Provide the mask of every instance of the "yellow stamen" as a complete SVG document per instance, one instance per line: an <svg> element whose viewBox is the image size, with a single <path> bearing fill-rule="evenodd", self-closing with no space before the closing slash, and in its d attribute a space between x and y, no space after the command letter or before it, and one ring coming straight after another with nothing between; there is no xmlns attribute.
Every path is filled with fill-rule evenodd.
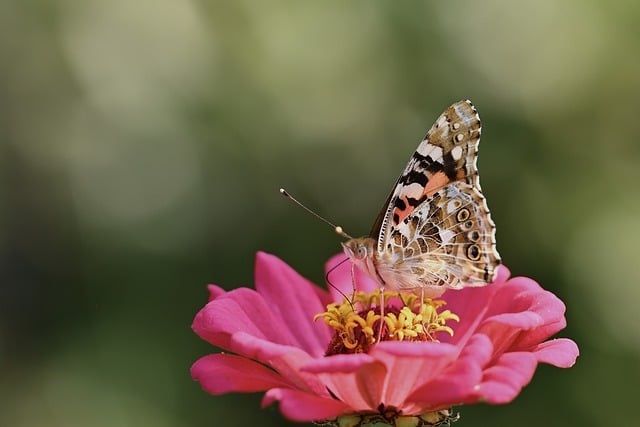
<svg viewBox="0 0 640 427"><path fill-rule="evenodd" d="M380 290L371 293L359 292L355 293L353 300L349 301L345 298L343 302L329 304L326 311L315 316L314 320L322 318L326 324L334 329L335 333L326 355L345 353L354 353L367 352L371 345L376 343L379 330L381 334L381 340L410 341L438 341L435 335L440 332L445 332L453 336L453 329L445 324L449 321L459 321L459 317L449 310L438 311L447 303L442 300L434 300L427 298L420 302L418 295L395 292L384 292L384 301L386 302L384 319L381 320L379 303L380 299Z"/></svg>

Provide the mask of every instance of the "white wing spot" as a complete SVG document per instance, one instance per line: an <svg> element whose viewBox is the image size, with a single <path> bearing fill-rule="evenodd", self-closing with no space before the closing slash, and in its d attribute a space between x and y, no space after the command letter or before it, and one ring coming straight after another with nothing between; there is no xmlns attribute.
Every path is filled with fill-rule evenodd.
<svg viewBox="0 0 640 427"><path fill-rule="evenodd" d="M455 122L454 124L453 122L453 128L454 130L458 130L461 126L459 122Z"/></svg>
<svg viewBox="0 0 640 427"><path fill-rule="evenodd" d="M445 115L443 114L436 120L435 127L439 128L444 126L446 125L448 121Z"/></svg>
<svg viewBox="0 0 640 427"><path fill-rule="evenodd" d="M412 197L410 198L418 199L422 196L424 189L421 184L417 183L412 183L410 184L405 186L402 191L401 194L407 197Z"/></svg>
<svg viewBox="0 0 640 427"><path fill-rule="evenodd" d="M457 134L455 138L457 142L461 142L464 138L464 135L460 133L461 134Z"/></svg>
<svg viewBox="0 0 640 427"><path fill-rule="evenodd" d="M419 145L417 152L422 156L430 156L434 161L443 158L443 151L441 147L436 146L429 143L424 143Z"/></svg>
<svg viewBox="0 0 640 427"><path fill-rule="evenodd" d="M463 151L462 147L460 146L456 146L451 150L451 154L454 160L458 160L462 157Z"/></svg>
<svg viewBox="0 0 640 427"><path fill-rule="evenodd" d="M460 206L461 202L457 199L452 199L454 200L449 200L447 204L447 212L453 212L457 210Z"/></svg>
<svg viewBox="0 0 640 427"><path fill-rule="evenodd" d="M442 244L446 244L450 242L455 237L456 233L451 230L445 229L440 231L440 236L442 243Z"/></svg>

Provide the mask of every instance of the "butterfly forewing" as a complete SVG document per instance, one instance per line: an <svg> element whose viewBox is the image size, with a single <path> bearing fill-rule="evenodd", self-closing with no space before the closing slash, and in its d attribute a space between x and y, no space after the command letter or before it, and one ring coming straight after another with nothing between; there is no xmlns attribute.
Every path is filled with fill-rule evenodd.
<svg viewBox="0 0 640 427"><path fill-rule="evenodd" d="M398 180L372 230L371 236L376 242L377 253L373 254L369 264L376 272L374 279L392 288L460 288L466 286L481 286L492 281L500 259L495 247L495 227L480 188L476 163L481 129L480 120L476 110L469 101L461 101L452 105L438 118L416 150Z"/></svg>
<svg viewBox="0 0 640 427"><path fill-rule="evenodd" d="M418 206L440 188L452 181L462 180L479 188L475 162L481 129L479 117L473 105L468 101L461 101L454 104L441 114L418 146L399 178L371 232L371 237L378 239L378 250L382 249L386 229L390 226L396 226Z"/></svg>

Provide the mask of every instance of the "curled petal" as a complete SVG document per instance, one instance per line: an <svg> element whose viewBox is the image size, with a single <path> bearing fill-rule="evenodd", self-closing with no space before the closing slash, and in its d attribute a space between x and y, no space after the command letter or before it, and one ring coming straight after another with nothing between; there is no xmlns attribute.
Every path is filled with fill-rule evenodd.
<svg viewBox="0 0 640 427"><path fill-rule="evenodd" d="M573 340L563 338L556 339L541 343L534 350L534 354L536 355L538 362L545 363L562 368L568 368L574 365L579 354L579 350L577 345Z"/></svg>
<svg viewBox="0 0 640 427"><path fill-rule="evenodd" d="M278 327L281 323L276 315L257 292L243 287L224 294L207 304L196 316L192 325L193 330L201 337L212 344L224 349L233 351L230 347L230 340L232 335L239 332L244 332L262 339L289 345L294 342L287 329Z"/></svg>
<svg viewBox="0 0 640 427"><path fill-rule="evenodd" d="M469 396L477 385L481 383L483 375L483 369L490 360L492 355L493 349L492 343L486 335L474 335L455 362L448 366L442 374L431 381L418 388L409 396L409 400L419 402L429 402L424 406L423 410L446 408L464 402L468 402Z"/></svg>
<svg viewBox="0 0 640 427"><path fill-rule="evenodd" d="M316 374L326 386L333 396L346 404L354 410L369 410L378 406L381 401L387 371L384 365L379 361L367 354L352 354L348 355L338 355L316 360L307 364L303 369L308 372Z"/></svg>
<svg viewBox="0 0 640 427"><path fill-rule="evenodd" d="M288 419L299 422L309 422L333 419L349 410L348 406L338 400L327 398L321 398L317 396L297 390L288 388L275 388L268 391L265 395L262 402L263 407L268 405L276 401L280 401L280 410Z"/></svg>
<svg viewBox="0 0 640 427"><path fill-rule="evenodd" d="M221 394L231 392L255 392L268 390L275 387L285 387L289 386L282 376L263 365L242 357L226 354L212 354L201 358L192 365L191 372L192 378L200 383L204 390L212 394Z"/></svg>
<svg viewBox="0 0 640 427"><path fill-rule="evenodd" d="M320 382L316 376L310 375L301 368L314 359L308 354L300 349L295 347L272 343L265 340L261 340L247 334L239 333L234 335L232 348L238 353L244 356L261 362L275 369L280 375L297 388L307 391L311 391L323 395L327 394L325 386Z"/></svg>
<svg viewBox="0 0 640 427"><path fill-rule="evenodd" d="M371 351L371 355L385 364L389 373L388 376L394 380L389 381L382 400L393 406L404 406L410 401L408 397L413 391L443 374L446 369L459 355L460 349L455 346L442 343L430 342L382 342Z"/></svg>
<svg viewBox="0 0 640 427"><path fill-rule="evenodd" d="M212 284L210 284L206 287L208 288L209 296L209 301L212 301L218 297L226 293L226 291L220 287L216 285Z"/></svg>
<svg viewBox="0 0 640 427"><path fill-rule="evenodd" d="M521 353L509 353L501 355L494 365L484 370L482 382L473 390L474 394L480 399L492 404L498 404L507 403L514 399L523 387L528 384L531 380L537 364L537 360L533 354L523 352Z"/></svg>

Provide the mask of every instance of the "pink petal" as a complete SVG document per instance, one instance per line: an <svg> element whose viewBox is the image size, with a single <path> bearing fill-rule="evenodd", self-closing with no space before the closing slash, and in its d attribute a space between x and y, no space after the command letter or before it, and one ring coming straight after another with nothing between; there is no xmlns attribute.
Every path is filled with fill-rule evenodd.
<svg viewBox="0 0 640 427"><path fill-rule="evenodd" d="M487 320L494 321L493 316L505 314L517 314L526 312L533 313L540 317L540 323L532 322L528 326L530 328L545 324L553 323L562 318L565 311L565 306L555 295L541 288L539 284L530 279L522 277L511 278L504 286L499 288L492 301L491 308ZM528 325L521 325L526 328ZM513 326L520 327L518 324Z"/></svg>
<svg viewBox="0 0 640 427"><path fill-rule="evenodd" d="M303 369L304 371L316 374L325 373L350 373L364 366L367 366L376 363L376 359L365 353L359 353L355 354L340 354L328 357L319 358L311 360L305 365Z"/></svg>
<svg viewBox="0 0 640 427"><path fill-rule="evenodd" d="M473 336L460 355L451 365L436 378L417 389L407 399L413 401L422 406L422 411L444 408L466 401L473 388L481 382L483 375L483 368L489 361L492 355L493 347L488 337L481 334Z"/></svg>
<svg viewBox="0 0 640 427"><path fill-rule="evenodd" d="M265 395L262 402L263 407L268 405L276 401L280 401L280 409L284 416L291 420L299 422L308 422L330 420L349 411L349 407L343 403L337 400L329 398L323 398L297 390L282 388L275 388L268 391Z"/></svg>
<svg viewBox="0 0 640 427"><path fill-rule="evenodd" d="M301 368L317 359L313 359L309 354L296 347L277 344L243 333L238 333L233 336L232 343L232 347L234 351L250 359L254 359L271 367L289 382L293 387L307 391L312 391L317 394L326 396L328 393L325 386L319 379L317 375L310 373Z"/></svg>
<svg viewBox="0 0 640 427"><path fill-rule="evenodd" d="M222 295L226 293L226 291L222 288L218 286L213 284L210 284L207 286L209 294L209 298L208 301L211 301Z"/></svg>
<svg viewBox="0 0 640 427"><path fill-rule="evenodd" d="M458 347L444 343L424 342L420 343L410 342L383 342L372 349L370 354L384 363L388 370L388 383L383 398L385 403L406 410L411 410L405 404L408 397L418 388L441 375L448 365L458 357L460 351Z"/></svg>
<svg viewBox="0 0 640 427"><path fill-rule="evenodd" d="M502 264L498 266L498 269L496 277L492 283L494 284L506 282L510 276L511 273L507 266L503 264Z"/></svg>
<svg viewBox="0 0 640 427"><path fill-rule="evenodd" d="M265 338L271 341L284 344L291 344L295 342L288 332L287 328L273 312L260 295L254 291L246 288L240 288L226 293L207 304L195 317L192 328L198 335L212 344L224 349L231 350L229 342L232 335L238 332L245 332L260 338Z"/></svg>
<svg viewBox="0 0 640 427"><path fill-rule="evenodd" d="M468 288L458 291L449 291L442 296L448 303L447 307L461 317L460 324L454 326L455 334L453 338L442 337L444 342L463 344L473 333L481 332L491 336L497 352L527 350L559 331L567 324L564 318L564 304L553 294L544 290L533 280L519 277L503 282L499 281L507 277L508 272L507 268L501 268L496 282L483 288Z"/></svg>
<svg viewBox="0 0 640 427"><path fill-rule="evenodd" d="M414 407L405 405L406 397L422 384L439 375L447 365L457 358L459 350L456 346L438 343L383 342L373 347L369 354L338 355L311 361L303 369L317 374L332 393L356 411L377 410L379 404L391 405L406 412L414 409Z"/></svg>
<svg viewBox="0 0 640 427"><path fill-rule="evenodd" d="M555 295L542 289L537 283L530 279L518 277L510 280L494 297L487 317L479 331L492 337L495 346L502 351L516 351L529 350L565 327L566 323L564 316L565 306Z"/></svg>
<svg viewBox="0 0 640 427"><path fill-rule="evenodd" d="M454 359L460 351L458 347L453 345L435 342L420 342L398 341L384 341L373 347L370 353L377 358L383 355L388 355L397 357L428 358L433 360L443 358L450 360Z"/></svg>
<svg viewBox="0 0 640 427"><path fill-rule="evenodd" d="M251 392L264 391L276 387L287 387L288 385L278 373L258 363L242 357L228 354L212 354L201 358L192 365L191 372L192 378L200 383L201 387L207 392L215 395L231 392Z"/></svg>
<svg viewBox="0 0 640 427"><path fill-rule="evenodd" d="M522 388L530 382L536 367L537 361L534 355L530 353L520 352L503 354L497 361L495 365L484 371L484 376L480 385L474 390L478 398L485 400L489 403L494 404L508 403L516 397Z"/></svg>
<svg viewBox="0 0 640 427"><path fill-rule="evenodd" d="M326 306L320 295L319 288L299 274L285 263L275 256L259 251L256 257L255 278L255 288L263 297L266 303L276 313L280 319L277 326L287 328L293 339L293 343L313 355L320 356L326 351L326 346L330 339L330 330L323 322L314 322L313 318L316 314L324 311Z"/></svg>
<svg viewBox="0 0 640 427"><path fill-rule="evenodd" d="M311 361L303 368L304 371L316 374L331 393L355 411L375 411L382 400L383 387L387 371L384 365L367 354L350 354L348 355L337 355Z"/></svg>
<svg viewBox="0 0 640 427"><path fill-rule="evenodd" d="M522 311L515 313L503 313L492 316L485 321L487 323L491 322L499 324L497 328L498 330L502 330L506 327L516 329L522 329L527 330L535 328L544 324L544 319L536 313L531 311ZM489 324L486 328L488 331L493 325ZM485 328L481 329L486 333Z"/></svg>
<svg viewBox="0 0 640 427"><path fill-rule="evenodd" d="M262 361L268 362L272 359L282 357L291 353L295 353L303 357L305 361L312 360L311 356L303 350L295 346L276 343L264 338L259 338L253 335L243 332L238 332L233 335L231 339L231 349L235 352L240 353L245 357Z"/></svg>
<svg viewBox="0 0 640 427"><path fill-rule="evenodd" d="M460 322L454 325L455 334L452 338L444 334L441 339L444 342L448 342L454 344L463 345L475 333L477 328L485 318L490 308L495 293L505 286L505 282L511 272L505 266L501 265L498 269L498 273L493 283L483 287L469 287L459 290L449 290L441 296L447 303L446 308L457 314L460 318Z"/></svg>
<svg viewBox="0 0 640 427"><path fill-rule="evenodd" d="M564 368L568 368L574 365L579 354L579 350L575 342L569 339L563 338L559 338L539 344L535 349L534 353L538 360L538 362L550 364L557 367Z"/></svg>
<svg viewBox="0 0 640 427"><path fill-rule="evenodd" d="M363 406L352 406L364 410L375 410L384 399L385 378L388 374L386 367L379 363L373 363L365 369L361 369L357 370L352 378L355 379L355 387L345 388L345 384L351 381L343 382L338 380L340 379L334 376L332 383L337 386L335 393L338 396L344 396L344 391L349 389L353 390L357 390L360 397L363 401ZM343 402L356 404L355 400L352 395ZM360 405L359 401L357 404Z"/></svg>

